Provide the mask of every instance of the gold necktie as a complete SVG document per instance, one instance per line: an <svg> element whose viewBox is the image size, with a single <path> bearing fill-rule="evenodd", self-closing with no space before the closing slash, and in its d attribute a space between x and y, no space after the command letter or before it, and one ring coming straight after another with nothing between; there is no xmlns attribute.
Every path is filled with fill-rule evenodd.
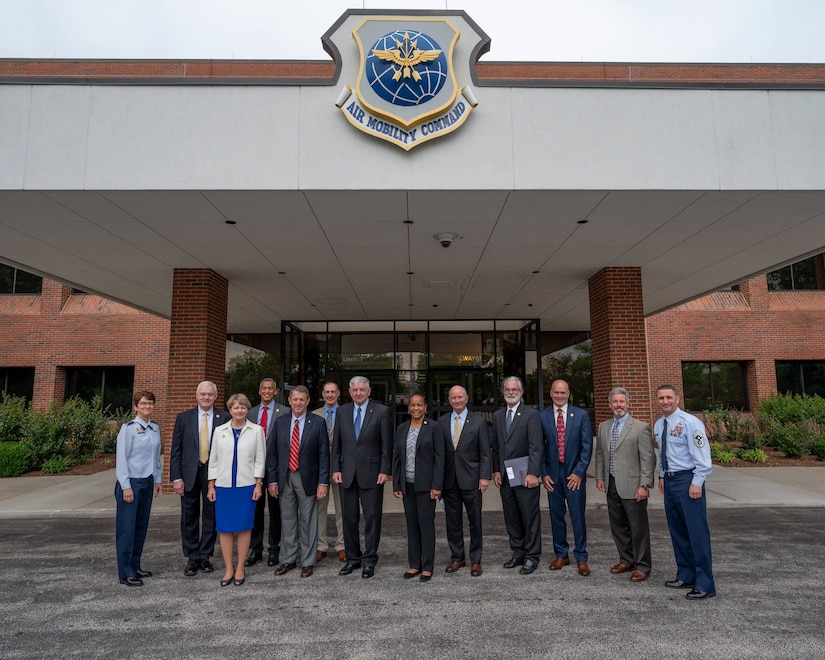
<svg viewBox="0 0 825 660"><path fill-rule="evenodd" d="M457 448L458 443L461 432L461 426L460 417L456 416L454 424L453 435L453 440L454 448Z"/></svg>
<svg viewBox="0 0 825 660"><path fill-rule="evenodd" d="M208 418L208 413L202 413L202 420L200 430L200 454L199 459L201 463L207 463L209 456L209 441Z"/></svg>

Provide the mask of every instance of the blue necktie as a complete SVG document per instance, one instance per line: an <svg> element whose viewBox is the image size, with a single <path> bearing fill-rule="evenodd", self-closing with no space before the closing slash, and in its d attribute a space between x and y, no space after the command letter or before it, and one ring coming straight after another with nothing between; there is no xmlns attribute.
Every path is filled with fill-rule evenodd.
<svg viewBox="0 0 825 660"><path fill-rule="evenodd" d="M506 423L506 433L510 434L509 433L513 417L513 409L511 408L507 410Z"/></svg>
<svg viewBox="0 0 825 660"><path fill-rule="evenodd" d="M661 436L661 458L662 468L664 472L669 472L667 457L667 441L668 425L666 419L663 422L663 428Z"/></svg>
<svg viewBox="0 0 825 660"><path fill-rule="evenodd" d="M362 422L362 414L360 406L357 408L357 412L354 424L356 441L358 440L360 433Z"/></svg>

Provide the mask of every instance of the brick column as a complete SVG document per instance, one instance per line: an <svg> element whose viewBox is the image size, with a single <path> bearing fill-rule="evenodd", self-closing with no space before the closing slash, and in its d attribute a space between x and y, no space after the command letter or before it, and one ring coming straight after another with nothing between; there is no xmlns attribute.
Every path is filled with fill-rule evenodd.
<svg viewBox="0 0 825 660"><path fill-rule="evenodd" d="M631 413L644 421L651 421L651 396L648 369L647 345L642 293L641 269L637 267L610 267L601 270L589 280L589 292L591 331L593 380L597 423L612 416L607 400L609 390L618 386L626 388L631 394Z"/></svg>
<svg viewBox="0 0 825 660"><path fill-rule="evenodd" d="M222 391L224 383L228 300L228 281L210 269L175 269L173 279L172 305L170 325L167 403L167 414L164 423L169 441L164 443L165 451L165 464L168 475L168 456L176 413L196 406L195 391L198 383L205 380L213 381L218 387L219 395L215 405L223 408L225 395Z"/></svg>

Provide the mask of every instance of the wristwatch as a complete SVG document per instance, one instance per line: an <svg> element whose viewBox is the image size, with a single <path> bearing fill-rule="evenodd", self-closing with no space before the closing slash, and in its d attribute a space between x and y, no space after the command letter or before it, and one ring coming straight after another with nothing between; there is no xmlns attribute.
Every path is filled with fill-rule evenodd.
<svg viewBox="0 0 825 660"><path fill-rule="evenodd" d="M648 491L649 491L651 487L652 486L644 484L646 485L641 485L641 487Z"/></svg>

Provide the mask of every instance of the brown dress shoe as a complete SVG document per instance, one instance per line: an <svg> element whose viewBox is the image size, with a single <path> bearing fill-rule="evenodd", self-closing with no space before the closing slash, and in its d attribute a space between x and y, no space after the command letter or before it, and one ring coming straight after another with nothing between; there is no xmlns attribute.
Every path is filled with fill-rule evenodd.
<svg viewBox="0 0 825 660"><path fill-rule="evenodd" d="M466 566L466 561L452 561L445 569L445 573L453 573L457 571L461 568Z"/></svg>
<svg viewBox="0 0 825 660"><path fill-rule="evenodd" d="M633 582L643 582L648 579L648 574L641 571L637 569L632 572L630 579Z"/></svg>
<svg viewBox="0 0 825 660"><path fill-rule="evenodd" d="M316 553L316 562L319 562L324 559L327 555L328 554L324 551L320 551L319 549Z"/></svg>
<svg viewBox="0 0 825 660"><path fill-rule="evenodd" d="M277 576L285 575L288 572L296 567L296 563L282 563L275 569L274 574Z"/></svg>
<svg viewBox="0 0 825 660"><path fill-rule="evenodd" d="M480 576L483 572L482 567L480 564L473 564L471 567L471 576L476 577Z"/></svg>
<svg viewBox="0 0 825 660"><path fill-rule="evenodd" d="M586 562L577 562L577 567L579 575L584 576L589 576L591 572Z"/></svg>
<svg viewBox="0 0 825 660"><path fill-rule="evenodd" d="M300 574L301 578L305 578L309 577L313 575L313 567L311 566L305 566L307 567L302 567L301 570Z"/></svg>
<svg viewBox="0 0 825 660"><path fill-rule="evenodd" d="M611 567L609 572L612 574L622 574L633 570L631 567L622 563L618 563Z"/></svg>
<svg viewBox="0 0 825 660"><path fill-rule="evenodd" d="M570 562L568 558L556 558L550 563L549 568L551 570L559 570L564 566L569 565Z"/></svg>
<svg viewBox="0 0 825 660"><path fill-rule="evenodd" d="M338 550L337 553L338 558L339 562L346 562L346 551L344 550Z"/></svg>

